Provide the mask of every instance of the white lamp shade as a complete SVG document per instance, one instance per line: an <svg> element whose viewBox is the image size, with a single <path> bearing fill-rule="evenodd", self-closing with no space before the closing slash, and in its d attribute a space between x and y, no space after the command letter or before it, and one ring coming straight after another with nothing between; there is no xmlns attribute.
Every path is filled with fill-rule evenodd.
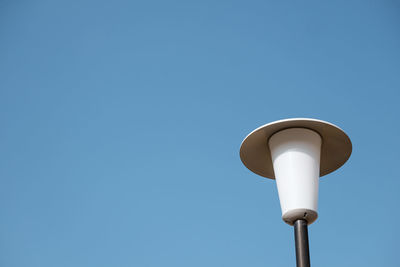
<svg viewBox="0 0 400 267"><path fill-rule="evenodd" d="M301 219L307 220L309 224L317 219L318 195L318 190L320 170L321 145L322 141L321 136L314 131L303 128L289 128L278 132L272 135L268 142L276 181L278 190L283 220L292 225L296 220Z"/></svg>
<svg viewBox="0 0 400 267"><path fill-rule="evenodd" d="M292 118L271 122L260 127L251 132L243 141L240 148L240 157L244 165L254 173L267 178L276 179L282 212L282 219L292 226L297 219L304 219L310 224L317 219L318 189L319 178L338 169L347 161L351 154L352 148L351 140L344 131L334 124L321 120L306 118Z"/></svg>

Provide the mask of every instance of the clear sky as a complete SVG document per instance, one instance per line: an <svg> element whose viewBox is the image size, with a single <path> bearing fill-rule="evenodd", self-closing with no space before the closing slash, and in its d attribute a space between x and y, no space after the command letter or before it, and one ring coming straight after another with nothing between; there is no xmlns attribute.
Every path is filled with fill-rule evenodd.
<svg viewBox="0 0 400 267"><path fill-rule="evenodd" d="M312 266L398 266L400 183L399 171L400 5L397 1L137 1L22 1L2 0L0 7L0 265L7 267L89 267L116 266L120 267L295 266L293 229L282 221L275 182L253 174L242 165L239 156L239 147L244 137L255 128L274 120L293 117L309 117L330 121L345 130L353 141L353 154L343 168L320 179L319 219L309 227Z"/></svg>

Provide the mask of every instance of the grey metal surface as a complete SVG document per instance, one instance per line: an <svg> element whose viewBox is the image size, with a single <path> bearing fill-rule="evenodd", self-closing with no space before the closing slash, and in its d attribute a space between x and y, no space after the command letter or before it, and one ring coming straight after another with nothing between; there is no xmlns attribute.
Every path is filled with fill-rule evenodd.
<svg viewBox="0 0 400 267"><path fill-rule="evenodd" d="M307 221L303 220L297 220L294 224L295 243L296 255L296 259L297 267L310 267L309 245L308 236L308 230Z"/></svg>
<svg viewBox="0 0 400 267"><path fill-rule="evenodd" d="M314 131L321 135L322 139L320 171L320 176L326 175L342 166L350 156L352 151L352 144L349 138L342 129L330 123L320 120L304 118L295 118L277 121L267 124L258 128L249 134L243 141L240 148L240 157L244 165L253 172L264 177L275 179L270 150L268 144L268 139L275 133L282 130L290 128L306 128Z"/></svg>

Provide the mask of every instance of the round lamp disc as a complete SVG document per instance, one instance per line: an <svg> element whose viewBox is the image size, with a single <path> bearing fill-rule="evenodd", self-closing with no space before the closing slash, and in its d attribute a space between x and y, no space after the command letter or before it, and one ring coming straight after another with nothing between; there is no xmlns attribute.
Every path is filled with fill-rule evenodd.
<svg viewBox="0 0 400 267"><path fill-rule="evenodd" d="M258 128L249 134L242 143L240 149L240 157L244 165L253 172L264 177L275 179L271 155L268 143L269 138L274 134L282 130L290 128L304 128L312 130L318 133L322 138L320 166L320 177L332 172L339 168L347 161L351 154L352 150L352 145L349 138L342 129L330 123L320 120L304 118L295 118L276 121L265 125Z"/></svg>

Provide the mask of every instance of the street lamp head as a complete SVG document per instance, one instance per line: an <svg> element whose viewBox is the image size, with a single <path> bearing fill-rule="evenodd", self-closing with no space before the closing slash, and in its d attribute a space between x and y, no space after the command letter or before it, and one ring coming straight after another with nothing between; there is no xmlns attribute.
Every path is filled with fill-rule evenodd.
<svg viewBox="0 0 400 267"><path fill-rule="evenodd" d="M282 218L286 223L293 225L295 221L301 219L305 220L310 224L317 219L318 190L319 178L334 171L343 165L351 155L352 145L350 139L339 127L327 122L314 119L297 118L277 121L261 126L249 134L242 143L240 150L240 156L244 165L253 172L267 178L276 179L282 212Z"/></svg>

